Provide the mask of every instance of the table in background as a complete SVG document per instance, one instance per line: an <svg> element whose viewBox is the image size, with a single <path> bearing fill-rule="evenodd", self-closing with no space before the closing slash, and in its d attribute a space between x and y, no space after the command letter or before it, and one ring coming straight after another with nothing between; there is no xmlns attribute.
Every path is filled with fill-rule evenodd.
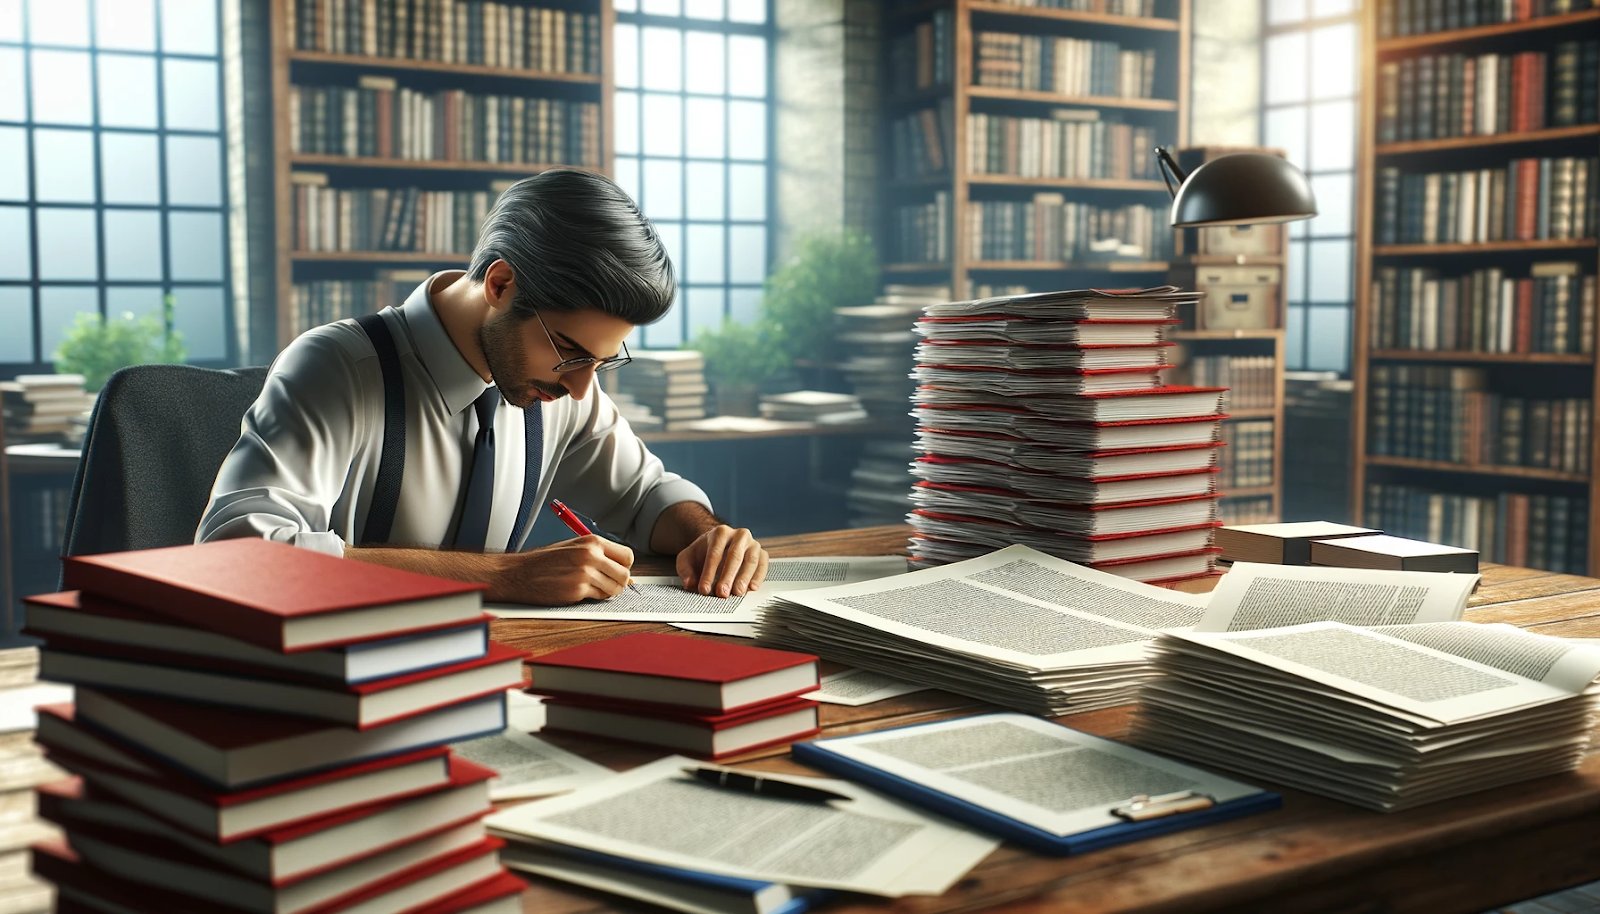
<svg viewBox="0 0 1600 914"><path fill-rule="evenodd" d="M1287 788L1283 810L1067 858L1045 858L1006 843L942 896L890 899L848 895L821 909L826 912L862 911L947 912L1000 908L1013 911L1130 912L1302 912L1472 914L1600 878L1600 760L1592 753L1580 770L1386 816ZM1481 622L1509 622L1541 633L1570 637L1600 637L1600 580L1596 579L1486 564L1465 618ZM824 737L995 710L960 696L930 690L859 707L821 706ZM663 624L510 620L494 622L494 638L538 654L632 631L679 631ZM903 554L909 528L882 527L780 538L765 542L774 556ZM657 909L531 876L524 909L544 914ZM552 741L620 769L650 761L662 753L554 735ZM1069 726L1117 739L1128 730L1129 707L1061 718ZM786 746L738 757L736 763L766 770L815 773L790 761ZM652 558L636 568L643 574L671 573L670 566Z"/></svg>

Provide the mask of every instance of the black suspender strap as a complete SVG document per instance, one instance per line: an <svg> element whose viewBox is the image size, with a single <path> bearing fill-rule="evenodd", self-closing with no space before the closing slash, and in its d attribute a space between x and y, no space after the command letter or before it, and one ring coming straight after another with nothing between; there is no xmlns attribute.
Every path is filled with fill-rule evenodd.
<svg viewBox="0 0 1600 914"><path fill-rule="evenodd" d="M406 419L405 390L398 353L391 333L384 319L377 314L368 314L354 318L372 343L378 358L384 387L384 426L379 468L360 541L362 545L387 545L398 505L405 463Z"/></svg>
<svg viewBox="0 0 1600 914"><path fill-rule="evenodd" d="M527 527L531 521L542 471L542 448L543 436L542 403L536 402L523 411L525 435L525 479L521 503L506 548L507 553L519 551Z"/></svg>

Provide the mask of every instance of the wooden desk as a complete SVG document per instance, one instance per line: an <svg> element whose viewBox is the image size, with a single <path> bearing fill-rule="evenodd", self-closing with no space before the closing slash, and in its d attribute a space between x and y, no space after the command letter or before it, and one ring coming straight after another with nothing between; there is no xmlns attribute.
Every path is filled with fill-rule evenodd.
<svg viewBox="0 0 1600 914"><path fill-rule="evenodd" d="M1471 914L1600 878L1600 759L1592 754L1581 770L1396 814L1383 815L1286 788L1283 810L1069 858L1045 858L1005 844L943 896L892 899L847 895L823 911L953 912L979 910L1101 912L1339 912L1343 914ZM1541 633L1573 637L1600 637L1600 580L1503 566L1484 565L1484 581L1465 616L1471 621L1512 623ZM922 692L857 708L823 705L824 736L981 712L991 708L945 692ZM648 623L539 622L496 621L495 638L538 653L627 632L677 629ZM907 530L901 526L780 538L765 544L781 556L891 554L904 552ZM614 910L656 910L529 876L534 885L525 895L525 910L553 914ZM622 769L660 756L587 740L551 737L565 746ZM1127 728L1128 708L1062 717L1073 728L1119 738ZM753 768L810 773L781 750L754 753L738 761ZM671 573L669 568L640 567L642 573Z"/></svg>

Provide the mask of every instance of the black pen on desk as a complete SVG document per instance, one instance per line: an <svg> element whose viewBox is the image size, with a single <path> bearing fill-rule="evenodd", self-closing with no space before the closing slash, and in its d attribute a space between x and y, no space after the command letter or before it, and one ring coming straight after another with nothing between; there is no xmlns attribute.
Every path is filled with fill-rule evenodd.
<svg viewBox="0 0 1600 914"><path fill-rule="evenodd" d="M701 781L716 787L776 798L820 802L835 800L851 800L849 796L822 789L744 773L715 768L685 767L683 771Z"/></svg>

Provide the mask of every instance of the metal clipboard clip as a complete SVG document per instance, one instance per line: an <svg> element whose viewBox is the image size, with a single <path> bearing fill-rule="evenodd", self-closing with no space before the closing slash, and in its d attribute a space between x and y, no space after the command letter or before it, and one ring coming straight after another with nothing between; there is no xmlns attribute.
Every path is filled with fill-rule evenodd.
<svg viewBox="0 0 1600 914"><path fill-rule="evenodd" d="M1136 795L1123 804L1112 808L1111 813L1128 822L1137 822L1210 808L1217 805L1212 797L1192 791L1183 791L1160 795Z"/></svg>

